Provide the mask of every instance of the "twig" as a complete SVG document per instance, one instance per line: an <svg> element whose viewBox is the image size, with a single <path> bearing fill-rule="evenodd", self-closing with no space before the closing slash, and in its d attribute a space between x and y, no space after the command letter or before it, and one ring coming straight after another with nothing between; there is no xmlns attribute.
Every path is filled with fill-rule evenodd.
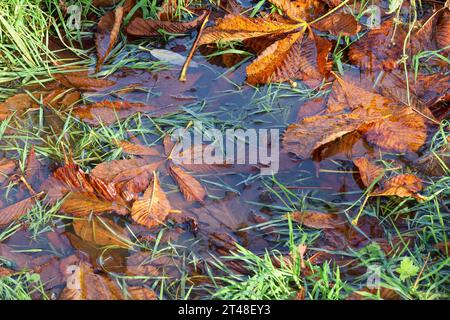
<svg viewBox="0 0 450 320"><path fill-rule="evenodd" d="M180 81L186 81L186 76L187 70L195 52L198 46L198 44L201 38L201 36L206 25L208 21L210 13L208 13L203 20L201 26L200 26L195 40L188 55L180 73L179 80Z"/></svg>

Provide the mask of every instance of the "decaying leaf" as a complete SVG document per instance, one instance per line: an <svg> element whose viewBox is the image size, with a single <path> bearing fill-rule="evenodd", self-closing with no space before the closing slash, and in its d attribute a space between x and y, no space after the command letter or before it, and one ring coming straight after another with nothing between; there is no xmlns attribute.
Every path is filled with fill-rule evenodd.
<svg viewBox="0 0 450 320"><path fill-rule="evenodd" d="M368 187L378 178L382 176L384 172L383 168L371 162L366 158L358 158L353 160L354 163L357 167L359 171L360 176L364 186Z"/></svg>
<svg viewBox="0 0 450 320"><path fill-rule="evenodd" d="M96 71L99 72L104 62L113 48L119 35L120 29L122 22L124 11L123 7L117 7L115 10L107 13L101 18L98 24L96 36L95 40L96 44L97 54L98 59L96 67Z"/></svg>
<svg viewBox="0 0 450 320"><path fill-rule="evenodd" d="M422 180L416 176L412 174L399 174L389 179L384 183L383 187L371 193L371 196L387 196L408 197L412 197L419 201L427 199L418 193L423 190Z"/></svg>
<svg viewBox="0 0 450 320"><path fill-rule="evenodd" d="M378 70L391 70L397 67L397 62L400 58L402 54L402 48L405 37L405 32L400 28L393 28L393 19L383 22L379 29L373 29L358 41L351 45L348 53L350 61L364 70L371 72Z"/></svg>
<svg viewBox="0 0 450 320"><path fill-rule="evenodd" d="M127 141L121 140L117 140L116 143L122 150L123 152L131 155L146 156L161 156L161 152L158 148L139 144L135 144Z"/></svg>
<svg viewBox="0 0 450 320"><path fill-rule="evenodd" d="M187 22L183 22L161 21L155 20L145 19L138 17L134 18L128 25L126 30L129 35L143 37L157 36L161 35L160 30L170 33L181 34L185 33L198 27L208 13L205 9L198 17L191 21Z"/></svg>
<svg viewBox="0 0 450 320"><path fill-rule="evenodd" d="M11 115L16 112L18 116L21 115L25 112L31 109L37 108L38 104L34 101L30 95L26 94L17 94L0 103L0 121L5 119Z"/></svg>
<svg viewBox="0 0 450 320"><path fill-rule="evenodd" d="M35 196L33 196L26 199L20 201L4 208L0 209L0 227L7 225L12 222L17 220L23 216L29 213L36 203Z"/></svg>
<svg viewBox="0 0 450 320"><path fill-rule="evenodd" d="M72 225L76 234L82 239L96 244L102 246L117 246L123 248L129 248L131 241L126 230L120 227L111 219L105 217L103 218L94 216L90 219L77 219L73 221Z"/></svg>
<svg viewBox="0 0 450 320"><path fill-rule="evenodd" d="M158 296L157 295L152 289L145 287L129 287L128 290L127 290L131 300L140 300L138 301L147 300L158 300Z"/></svg>
<svg viewBox="0 0 450 320"><path fill-rule="evenodd" d="M328 32L334 35L351 36L355 35L360 31L361 27L356 20L352 14L340 12L339 13L330 15L312 25L312 27L319 30L324 32Z"/></svg>
<svg viewBox="0 0 450 320"><path fill-rule="evenodd" d="M335 229L341 227L346 222L342 218L335 214L325 213L309 210L311 211L296 211L291 213L292 220L296 222L304 225L310 228L319 229Z"/></svg>
<svg viewBox="0 0 450 320"><path fill-rule="evenodd" d="M412 108L403 106L378 94L365 91L352 84L349 88L342 86L343 80L339 80L344 92L353 91L360 94L344 95L335 92L335 86L329 101L326 114L304 118L299 123L290 125L284 135L283 144L287 150L303 158L307 158L320 148L331 142L335 141L352 132L359 132L370 142L382 148L399 152L417 152L425 142L427 135L426 126L423 117L417 114Z"/></svg>
<svg viewBox="0 0 450 320"><path fill-rule="evenodd" d="M122 300L123 296L119 286L112 280L103 275L94 273L93 267L85 262L79 262L79 263L68 268L72 272L68 274L66 287L61 294L59 298L61 300Z"/></svg>
<svg viewBox="0 0 450 320"><path fill-rule="evenodd" d="M171 206L164 192L161 188L159 182L158 176L153 172L153 177L152 182L148 189L145 192L142 198L134 202L131 211L131 215L133 219L140 224L151 228L160 224L164 223L165 220L171 209Z"/></svg>
<svg viewBox="0 0 450 320"><path fill-rule="evenodd" d="M88 193L76 192L71 192L65 197L60 209L61 212L75 216L82 217L87 216L93 214L102 214L108 212L115 212L123 215L128 213L128 210L124 204L120 204L113 201L103 199L93 194Z"/></svg>
<svg viewBox="0 0 450 320"><path fill-rule="evenodd" d="M5 158L1 158L0 161L0 184L1 184L7 180L9 175L11 175L16 170L17 166L17 164L15 160Z"/></svg>
<svg viewBox="0 0 450 320"><path fill-rule="evenodd" d="M82 90L90 91L94 91L105 88L115 85L115 81L105 79L89 78L86 74L72 73L67 73L65 74L57 74L53 75L56 80L64 86L68 88L76 88Z"/></svg>
<svg viewBox="0 0 450 320"><path fill-rule="evenodd" d="M270 0L270 2L279 8L290 18L297 21L310 21L318 17L322 14L324 10L324 6L322 1L316 0L293 0L295 1L287 0Z"/></svg>
<svg viewBox="0 0 450 320"><path fill-rule="evenodd" d="M169 172L172 177L176 182L184 196L187 201L196 201L203 202L203 200L206 196L206 192L201 184L193 177L184 171L179 167L169 162Z"/></svg>
<svg viewBox="0 0 450 320"><path fill-rule="evenodd" d="M222 41L230 41L241 40L258 37L283 34L287 32L293 31L303 26L295 22L289 23L286 21L281 22L262 18L249 18L239 15L227 15L222 19L218 19L215 26L205 30L199 44L200 45Z"/></svg>

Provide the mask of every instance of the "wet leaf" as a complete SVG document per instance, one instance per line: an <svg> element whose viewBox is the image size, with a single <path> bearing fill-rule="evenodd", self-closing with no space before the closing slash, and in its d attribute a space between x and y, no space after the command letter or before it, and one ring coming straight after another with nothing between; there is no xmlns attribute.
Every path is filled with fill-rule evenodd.
<svg viewBox="0 0 450 320"><path fill-rule="evenodd" d="M427 198L418 193L423 190L422 180L416 176L412 174L400 174L389 179L384 183L383 187L371 193L371 196L387 196L408 197L412 197L420 201Z"/></svg>
<svg viewBox="0 0 450 320"><path fill-rule="evenodd" d="M358 41L357 41L350 46L348 53L350 61L364 70L371 72L379 70L384 70L388 71L396 68L397 67L396 63L400 58L402 54L402 48L405 37L405 33L401 28L397 28L394 35L393 20L387 20L377 29L372 29Z"/></svg>
<svg viewBox="0 0 450 320"><path fill-rule="evenodd" d="M377 178L381 177L384 173L384 169L381 167L371 162L366 158L358 158L353 160L354 163L357 167L359 171L360 176L364 186L369 187Z"/></svg>
<svg viewBox="0 0 450 320"><path fill-rule="evenodd" d="M163 190L161 189L157 175L154 172L152 182L149 187L145 192L142 198L134 202L131 211L131 215L133 219L140 224L151 228L160 224L163 224L165 220L171 209L171 206Z"/></svg>
<svg viewBox="0 0 450 320"><path fill-rule="evenodd" d="M127 26L126 30L129 35L142 37L159 36L161 35L160 30L170 33L178 34L182 34L192 30L198 27L208 13L208 11L203 11L198 17L191 21L187 22L183 22L161 21L155 20L145 19L138 17L133 19Z"/></svg>
<svg viewBox="0 0 450 320"><path fill-rule="evenodd" d="M82 239L96 244L102 246L117 246L123 248L129 248L131 241L126 230L118 226L112 219L93 216L91 219L77 219L73 221L72 225L76 234Z"/></svg>
<svg viewBox="0 0 450 320"><path fill-rule="evenodd" d="M384 300L401 300L401 297L395 290L387 288L381 287L378 290L376 289L363 288L362 290L356 291L349 295L346 299L347 300L359 300L370 299L371 296L378 296L378 294L380 298Z"/></svg>
<svg viewBox="0 0 450 320"><path fill-rule="evenodd" d="M23 216L29 213L36 203L35 196L33 196L26 199L20 201L4 208L0 209L0 228L10 223L19 219Z"/></svg>
<svg viewBox="0 0 450 320"><path fill-rule="evenodd" d="M5 158L1 158L0 161L0 184L4 183L12 173L14 173L17 167L17 164L15 160L13 160Z"/></svg>
<svg viewBox="0 0 450 320"><path fill-rule="evenodd" d="M148 113L156 113L157 115L161 115L174 112L177 108L162 108L135 102L121 101L115 101L103 100L105 101L96 102L85 106L81 106L74 108L73 113L75 116L87 123L94 125L104 124L105 125L109 125L139 112Z"/></svg>
<svg viewBox="0 0 450 320"><path fill-rule="evenodd" d="M5 119L14 113L20 116L25 112L31 109L34 109L39 107L37 103L33 100L31 96L27 94L17 94L0 103L0 121Z"/></svg>
<svg viewBox="0 0 450 320"><path fill-rule="evenodd" d="M74 273L68 275L66 288L64 289L59 298L61 300L119 300L124 299L120 289L117 284L107 277L100 274L96 274L91 266L85 262L80 262L77 264L72 266L72 269L68 268Z"/></svg>
<svg viewBox="0 0 450 320"><path fill-rule="evenodd" d="M113 48L116 42L119 35L120 29L122 22L124 11L123 7L117 7L115 10L107 13L101 18L98 24L97 31L95 38L97 53L97 59L96 71L99 72L104 62Z"/></svg>
<svg viewBox="0 0 450 320"><path fill-rule="evenodd" d="M187 201L196 201L203 202L203 200L206 196L206 192L200 182L177 166L169 162L169 172L172 177L176 182L184 196Z"/></svg>
<svg viewBox="0 0 450 320"><path fill-rule="evenodd" d="M135 144L130 142L121 140L117 140L116 143L122 150L123 152L131 155L146 156L161 156L161 152L156 147L152 147L139 144Z"/></svg>
<svg viewBox="0 0 450 320"><path fill-rule="evenodd" d="M205 29L199 44L200 45L222 41L229 41L242 40L251 38L281 34L292 31L300 27L299 24L274 21L263 18L249 18L239 15L228 15L222 19L218 19L215 26L210 28Z"/></svg>
<svg viewBox="0 0 450 320"><path fill-rule="evenodd" d="M64 86L68 88L75 88L88 91L95 91L99 89L107 88L115 85L115 82L111 80L105 79L90 78L85 75L80 75L67 73L65 74L54 74L55 79L59 82Z"/></svg>
<svg viewBox="0 0 450 320"><path fill-rule="evenodd" d="M341 218L335 214L324 213L316 211L296 211L291 213L292 220L296 222L306 226L310 228L319 229L336 229L341 227L346 222Z"/></svg>
<svg viewBox="0 0 450 320"><path fill-rule="evenodd" d="M361 27L356 20L352 14L340 12L339 13L333 14L328 16L323 19L312 25L312 27L319 30L323 32L328 32L336 36L340 35L345 36L353 36L357 34L361 28Z"/></svg>
<svg viewBox="0 0 450 320"><path fill-rule="evenodd" d="M129 287L128 290L131 300L140 300L138 301L147 300L158 300L158 296L157 295L152 289L145 287Z"/></svg>
<svg viewBox="0 0 450 320"><path fill-rule="evenodd" d="M269 2L273 4L279 8L290 18L294 20L300 21L304 20L309 21L321 15L323 12L324 7L322 1L314 0L293 0L295 1L287 0L269 0Z"/></svg>
<svg viewBox="0 0 450 320"><path fill-rule="evenodd" d="M446 48L445 51L448 55L450 52L450 9L446 9L440 18L437 24L437 28L435 38L436 36L436 41L438 45L438 48Z"/></svg>
<svg viewBox="0 0 450 320"><path fill-rule="evenodd" d="M128 213L128 209L122 204L119 204L113 201L102 199L92 194L88 193L75 192L71 192L64 200L59 210L64 213L79 217L87 216L93 214L95 215L110 212L115 212L124 215Z"/></svg>

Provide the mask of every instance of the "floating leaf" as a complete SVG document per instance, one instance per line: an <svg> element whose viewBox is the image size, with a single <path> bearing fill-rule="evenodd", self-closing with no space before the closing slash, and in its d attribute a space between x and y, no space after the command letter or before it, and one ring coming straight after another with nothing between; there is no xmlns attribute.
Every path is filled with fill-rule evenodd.
<svg viewBox="0 0 450 320"><path fill-rule="evenodd" d="M145 192L142 198L134 202L131 211L131 215L134 220L139 223L149 228L162 224L165 220L171 209L171 206L163 190L161 189L157 175L154 173L151 185L149 187Z"/></svg>
<svg viewBox="0 0 450 320"><path fill-rule="evenodd" d="M117 140L115 143L121 148L123 152L131 155L146 156L161 156L161 152L155 147L146 146L144 145L136 144L126 141L121 140Z"/></svg>

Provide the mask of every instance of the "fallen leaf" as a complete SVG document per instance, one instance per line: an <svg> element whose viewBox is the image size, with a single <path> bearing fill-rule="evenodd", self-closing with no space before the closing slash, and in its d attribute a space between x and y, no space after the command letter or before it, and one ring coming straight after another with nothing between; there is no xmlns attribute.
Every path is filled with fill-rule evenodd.
<svg viewBox="0 0 450 320"><path fill-rule="evenodd" d="M218 19L215 26L205 30L200 41L199 45L218 42L219 41L230 41L241 40L264 36L284 34L284 33L292 31L302 26L294 22L289 23L286 21L281 22L269 20L264 18L249 18L239 15L227 15L222 19Z"/></svg>
<svg viewBox="0 0 450 320"><path fill-rule="evenodd" d="M139 112L147 113L151 113L153 112L158 115L162 115L176 111L180 107L172 108L163 108L136 102L120 101L113 101L106 100L97 102L83 106L79 106L73 109L73 114L80 119L89 124L96 125L102 124L109 125Z"/></svg>
<svg viewBox="0 0 450 320"><path fill-rule="evenodd" d="M416 176L412 174L399 174L389 179L384 183L383 187L375 191L370 194L372 196L387 196L408 197L412 197L420 201L427 199L418 193L423 190L422 180Z"/></svg>
<svg viewBox="0 0 450 320"><path fill-rule="evenodd" d="M352 14L341 12L334 14L330 15L319 21L313 24L312 27L316 29L324 32L328 32L336 36L340 35L345 36L354 36L360 31L361 27L356 20Z"/></svg>
<svg viewBox="0 0 450 320"><path fill-rule="evenodd" d="M105 88L110 87L116 84L115 81L104 79L90 78L86 75L82 75L66 73L67 74L57 74L53 75L55 79L59 82L64 86L68 88L75 88L88 91L93 91Z"/></svg>
<svg viewBox="0 0 450 320"><path fill-rule="evenodd" d="M161 156L161 152L155 147L147 146L139 144L135 144L130 142L121 140L118 140L114 142L121 148L123 152L131 155L146 156Z"/></svg>
<svg viewBox="0 0 450 320"><path fill-rule="evenodd" d="M117 246L123 248L129 248L131 241L126 230L118 226L112 219L93 216L91 219L77 219L73 221L72 225L76 234L82 239L102 246Z"/></svg>
<svg viewBox="0 0 450 320"><path fill-rule="evenodd" d="M68 275L66 287L61 294L59 298L61 300L123 300L123 295L118 285L110 279L100 274L96 274L91 266L85 262L80 262L68 269L73 272Z"/></svg>
<svg viewBox="0 0 450 320"><path fill-rule="evenodd" d="M357 167L359 171L360 176L364 186L368 187L378 178L382 176L384 172L383 168L369 161L368 159L364 158L358 158L353 160L354 163Z"/></svg>
<svg viewBox="0 0 450 320"><path fill-rule="evenodd" d="M145 287L129 287L128 290L127 290L131 298L131 300L158 300L158 296L157 295L152 289Z"/></svg>
<svg viewBox="0 0 450 320"><path fill-rule="evenodd" d="M160 21L156 20L145 19L138 17L134 18L127 26L126 31L129 35L142 37L159 36L161 35L160 30L162 30L168 33L181 34L185 33L194 29L198 27L208 13L205 9L198 17L191 21L185 22Z"/></svg>
<svg viewBox="0 0 450 320"><path fill-rule="evenodd" d="M336 229L341 227L346 222L342 218L335 214L324 213L316 211L296 211L291 213L292 220L296 222L306 226L310 228L319 229Z"/></svg>
<svg viewBox="0 0 450 320"><path fill-rule="evenodd" d="M12 222L17 220L29 213L36 203L35 196L33 196L13 204L4 208L0 209L0 227L7 225Z"/></svg>
<svg viewBox="0 0 450 320"><path fill-rule="evenodd" d="M320 16L324 11L324 6L322 1L314 0L293 0L295 1L287 0L269 0L269 2L273 4L279 8L290 18L297 21L302 21L304 20L309 21L314 19Z"/></svg>
<svg viewBox="0 0 450 320"><path fill-rule="evenodd" d="M133 220L146 227L151 228L160 224L164 223L165 220L171 209L171 206L163 190L161 189L157 175L154 172L152 182L148 189L145 192L142 198L134 202L131 211L131 216Z"/></svg>
<svg viewBox="0 0 450 320"><path fill-rule="evenodd" d="M101 18L98 24L95 39L98 60L96 66L96 72L100 71L101 67L116 43L120 30L124 13L123 7L117 7L115 10L107 13Z"/></svg>
<svg viewBox="0 0 450 320"><path fill-rule="evenodd" d="M350 61L364 70L371 72L379 70L384 70L389 71L397 67L396 63L400 58L402 54L403 43L406 35L404 31L400 28L393 28L393 19L387 20L381 24L380 28L371 30L359 40L352 44L349 49L348 54ZM395 29L395 34L393 33Z"/></svg>
<svg viewBox="0 0 450 320"><path fill-rule="evenodd" d="M169 172L172 177L176 182L184 196L187 201L196 201L203 202L203 200L206 196L206 193L202 185L193 177L184 171L179 167L169 162Z"/></svg>
<svg viewBox="0 0 450 320"><path fill-rule="evenodd" d="M14 173L17 167L17 164L15 160L5 158L1 158L0 161L0 184L4 183L12 173Z"/></svg>
<svg viewBox="0 0 450 320"><path fill-rule="evenodd" d="M31 109L34 109L39 107L37 103L33 100L31 96L27 94L17 94L0 103L0 121L5 119L11 115L15 112L20 116L25 112Z"/></svg>

